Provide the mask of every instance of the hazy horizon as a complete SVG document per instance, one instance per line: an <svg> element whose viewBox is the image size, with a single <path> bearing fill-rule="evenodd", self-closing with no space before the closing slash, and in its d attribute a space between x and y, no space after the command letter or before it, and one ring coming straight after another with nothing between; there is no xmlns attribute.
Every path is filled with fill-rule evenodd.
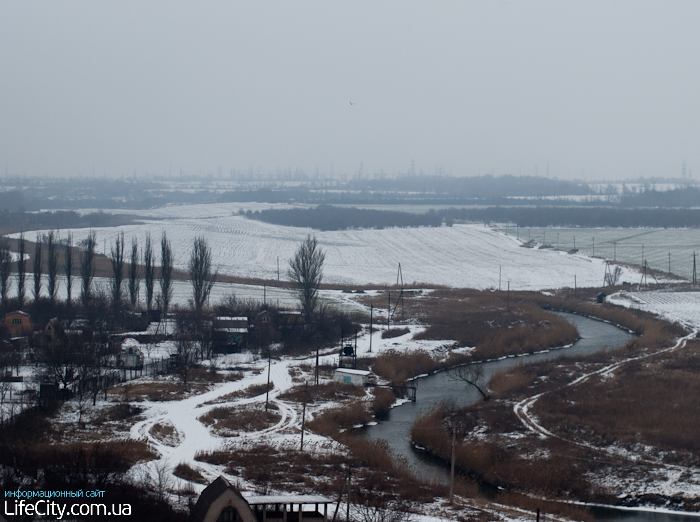
<svg viewBox="0 0 700 522"><path fill-rule="evenodd" d="M371 176L375 174L534 175L586 181L659 177L681 178L684 163L688 178L699 163L700 72L695 65L700 36L696 29L700 3L640 1L566 3L553 1L457 2L308 2L290 5L254 2L191 4L180 2L116 3L60 2L16 3L0 0L0 68L0 168L3 176L77 176L188 175L258 171L264 174L300 169L310 176Z"/></svg>

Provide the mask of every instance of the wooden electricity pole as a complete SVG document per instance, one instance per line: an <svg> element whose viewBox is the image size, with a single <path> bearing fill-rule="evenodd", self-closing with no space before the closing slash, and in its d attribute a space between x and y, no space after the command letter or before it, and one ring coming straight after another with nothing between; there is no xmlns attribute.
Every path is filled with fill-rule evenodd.
<svg viewBox="0 0 700 522"><path fill-rule="evenodd" d="M452 442L451 465L451 472L450 485L449 502L451 506L453 503L454 488L455 462L455 454L456 432L456 425L453 418L452 433Z"/></svg>
<svg viewBox="0 0 700 522"><path fill-rule="evenodd" d="M303 451L304 436L305 426L305 415L307 399L308 386L308 382L309 381L305 382L304 395L303 410L302 415L301 436L300 451Z"/></svg>
<svg viewBox="0 0 700 522"><path fill-rule="evenodd" d="M373 315L373 305L371 305L370 310L370 317L369 338L369 351L371 354L372 350L372 345Z"/></svg>

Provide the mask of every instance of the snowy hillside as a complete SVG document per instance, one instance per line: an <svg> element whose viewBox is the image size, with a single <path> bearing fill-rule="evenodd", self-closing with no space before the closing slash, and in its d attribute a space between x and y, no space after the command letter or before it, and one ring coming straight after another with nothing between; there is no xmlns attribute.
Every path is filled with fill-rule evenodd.
<svg viewBox="0 0 700 522"><path fill-rule="evenodd" d="M422 283L483 289L499 287L499 266L501 270L501 288L505 290L509 280L511 290L529 290L573 286L575 278L578 286L602 286L605 269L603 260L546 249L522 248L518 240L481 225L456 225L452 227L372 229L320 232L304 228L286 227L249 220L234 214L242 206L217 204L165 208L143 212L144 224L96 229L99 249L108 251L118 232L124 231L127 240L136 235L141 246L148 231L156 242L164 230L173 244L176 267L185 269L194 238L201 235L205 236L214 252L214 263L220 273L277 280L278 260L282 278L284 278L288 261L301 241L309 234L315 234L326 254L324 269L325 281L338 284L395 284L397 275L397 267L400 262L405 284ZM87 236L88 229L73 230L76 243ZM637 281L638 276L625 271L623 280Z"/></svg>

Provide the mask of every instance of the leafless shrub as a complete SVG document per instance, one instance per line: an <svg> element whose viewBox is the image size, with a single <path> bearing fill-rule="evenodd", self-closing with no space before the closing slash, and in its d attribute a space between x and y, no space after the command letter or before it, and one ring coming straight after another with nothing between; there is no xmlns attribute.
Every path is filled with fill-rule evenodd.
<svg viewBox="0 0 700 522"><path fill-rule="evenodd" d="M192 468L189 464L182 462L177 465L173 470L173 474L178 477L188 481L203 484L207 484L206 478L196 469Z"/></svg>
<svg viewBox="0 0 700 522"><path fill-rule="evenodd" d="M254 432L269 428L278 422L281 417L279 413L270 409L267 412L260 408L254 407L221 407L213 408L207 413L199 417L198 420L206 425L211 427L213 431L221 436L231 436L241 432Z"/></svg>
<svg viewBox="0 0 700 522"><path fill-rule="evenodd" d="M384 339L393 338L401 336L410 333L410 330L407 326L402 328L391 328L383 331L381 337Z"/></svg>
<svg viewBox="0 0 700 522"><path fill-rule="evenodd" d="M450 370L449 375L451 380L462 382L478 391L481 395L484 401L487 401L491 398L486 394L485 387L486 385L484 376L483 365L481 364L469 364L455 367Z"/></svg>
<svg viewBox="0 0 700 522"><path fill-rule="evenodd" d="M433 371L439 367L439 363L432 358L429 353L424 350L413 350L407 351L387 350L377 357L373 369L376 374L391 382L397 384L404 383L408 378Z"/></svg>

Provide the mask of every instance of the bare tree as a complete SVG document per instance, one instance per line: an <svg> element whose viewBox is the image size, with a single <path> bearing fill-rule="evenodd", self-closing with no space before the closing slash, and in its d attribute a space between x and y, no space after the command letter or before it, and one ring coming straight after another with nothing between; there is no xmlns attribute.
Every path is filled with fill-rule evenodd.
<svg viewBox="0 0 700 522"><path fill-rule="evenodd" d="M81 294L81 300L84 307L88 308L92 295L92 283L95 273L95 261L97 241L95 231L90 231L87 238L81 242L82 250L82 255L80 269L80 274L82 283Z"/></svg>
<svg viewBox="0 0 700 522"><path fill-rule="evenodd" d="M161 290L162 312L165 316L172 298L172 281L173 259L171 244L166 235L165 231L163 231L161 242L161 278L160 282Z"/></svg>
<svg viewBox="0 0 700 522"><path fill-rule="evenodd" d="M460 381L476 389L481 395L484 401L488 401L491 397L486 394L485 389L486 385L483 367L481 364L469 364L458 366L450 370L449 376L451 380Z"/></svg>
<svg viewBox="0 0 700 522"><path fill-rule="evenodd" d="M176 338L176 342L177 352L176 356L177 362L177 372L182 379L183 384L187 384L189 372L196 364L197 356L197 344L195 341L197 326L197 318L190 312L179 312L176 316L177 331Z"/></svg>
<svg viewBox="0 0 700 522"><path fill-rule="evenodd" d="M42 281L42 240L41 235L37 234L35 246L35 252L33 260L33 279L34 283L33 290L33 296L35 303L39 300L41 291Z"/></svg>
<svg viewBox="0 0 700 522"><path fill-rule="evenodd" d="M59 259L57 247L56 236L53 230L50 230L47 236L47 263L48 285L48 292L51 303L54 303L58 287L57 280L59 265Z"/></svg>
<svg viewBox="0 0 700 522"><path fill-rule="evenodd" d="M124 232L117 236L114 247L111 248L110 253L110 258L113 274L111 284L111 291L112 303L115 310L119 309L121 305L122 293L122 285L124 273L124 248L125 250Z"/></svg>
<svg viewBox="0 0 700 522"><path fill-rule="evenodd" d="M19 310L23 307L25 295L26 270L25 257L26 244L23 230L18 241L18 252L19 258L17 262L17 272L18 274L17 279L18 289L17 291L18 305Z"/></svg>
<svg viewBox="0 0 700 522"><path fill-rule="evenodd" d="M289 262L288 276L295 285L299 293L299 299L302 307L302 311L307 321L311 321L314 313L317 307L318 297L318 289L322 280L322 269L325 258L325 254L320 248L317 240L315 236L308 235L306 239L301 243L294 256Z"/></svg>
<svg viewBox="0 0 700 522"><path fill-rule="evenodd" d="M10 277L12 270L12 257L9 242L5 237L0 237L0 293L2 304L6 303L9 297Z"/></svg>
<svg viewBox="0 0 700 522"><path fill-rule="evenodd" d="M147 310L151 310L154 290L155 276L155 270L153 246L151 240L150 232L146 234L145 246L143 250L144 264L144 277L146 289L146 296Z"/></svg>
<svg viewBox="0 0 700 522"><path fill-rule="evenodd" d="M73 256L73 237L70 232L67 237L64 255L64 267L66 279L67 303L70 305L72 297L72 278Z"/></svg>
<svg viewBox="0 0 700 522"><path fill-rule="evenodd" d="M136 237L132 237L132 244L129 271L129 284L128 284L130 300L132 310L136 308L138 297L140 280L138 270L139 255L138 250L138 243Z"/></svg>
<svg viewBox="0 0 700 522"><path fill-rule="evenodd" d="M193 302L196 315L201 313L213 286L216 274L212 274L212 252L204 237L197 237L194 241L194 245L188 267L191 282L193 291Z"/></svg>

